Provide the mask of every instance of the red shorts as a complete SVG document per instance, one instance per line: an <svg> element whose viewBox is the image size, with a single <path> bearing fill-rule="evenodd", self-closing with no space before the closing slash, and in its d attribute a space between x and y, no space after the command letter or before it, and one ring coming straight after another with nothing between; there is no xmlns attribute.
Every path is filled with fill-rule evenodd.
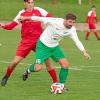
<svg viewBox="0 0 100 100"><path fill-rule="evenodd" d="M30 52L32 49L35 53L36 49L36 43L29 43L21 42L18 47L16 52L16 56L19 56L25 58Z"/></svg>
<svg viewBox="0 0 100 100"><path fill-rule="evenodd" d="M96 29L96 27L94 23L89 23L89 29Z"/></svg>

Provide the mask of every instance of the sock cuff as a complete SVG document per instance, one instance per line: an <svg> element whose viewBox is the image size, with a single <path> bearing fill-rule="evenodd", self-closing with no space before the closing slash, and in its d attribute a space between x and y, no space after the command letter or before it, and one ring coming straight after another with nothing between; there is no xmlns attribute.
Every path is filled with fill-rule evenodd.
<svg viewBox="0 0 100 100"><path fill-rule="evenodd" d="M62 70L68 70L70 69L66 68L61 67Z"/></svg>

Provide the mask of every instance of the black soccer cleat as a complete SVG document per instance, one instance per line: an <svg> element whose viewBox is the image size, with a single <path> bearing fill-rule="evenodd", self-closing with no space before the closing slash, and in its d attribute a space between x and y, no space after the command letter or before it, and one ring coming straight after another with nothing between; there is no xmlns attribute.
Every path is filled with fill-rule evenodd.
<svg viewBox="0 0 100 100"><path fill-rule="evenodd" d="M99 40L100 40L100 38L96 39Z"/></svg>
<svg viewBox="0 0 100 100"><path fill-rule="evenodd" d="M28 78L30 73L29 73L27 69L23 74L23 81L26 81Z"/></svg>
<svg viewBox="0 0 100 100"><path fill-rule="evenodd" d="M63 90L63 92L68 92L70 90L68 88L64 87Z"/></svg>
<svg viewBox="0 0 100 100"><path fill-rule="evenodd" d="M8 78L6 75L2 78L1 82L1 86L5 86L7 84Z"/></svg>

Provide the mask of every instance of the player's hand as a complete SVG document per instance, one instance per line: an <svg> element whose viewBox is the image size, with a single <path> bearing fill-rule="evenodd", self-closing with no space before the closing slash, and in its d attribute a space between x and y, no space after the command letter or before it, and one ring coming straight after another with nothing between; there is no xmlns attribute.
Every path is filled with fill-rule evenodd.
<svg viewBox="0 0 100 100"><path fill-rule="evenodd" d="M83 54L85 58L90 60L91 58L91 56L85 51L84 50Z"/></svg>
<svg viewBox="0 0 100 100"><path fill-rule="evenodd" d="M5 25L1 24L0 23L0 28L5 28Z"/></svg>
<svg viewBox="0 0 100 100"><path fill-rule="evenodd" d="M28 17L20 16L19 20L22 21L26 20L30 20L31 18L32 17Z"/></svg>

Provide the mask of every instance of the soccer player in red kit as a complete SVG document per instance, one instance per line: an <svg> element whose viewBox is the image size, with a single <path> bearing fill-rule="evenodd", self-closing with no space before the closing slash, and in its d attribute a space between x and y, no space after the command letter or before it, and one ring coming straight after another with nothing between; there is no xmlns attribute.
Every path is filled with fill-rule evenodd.
<svg viewBox="0 0 100 100"><path fill-rule="evenodd" d="M16 51L16 54L13 60L12 59L12 63L8 66L6 73L2 79L1 84L3 86L5 86L7 83L8 79L16 66L17 64L18 66L18 63L24 59L30 52L32 49L35 53L36 48L36 44L38 39L40 36L42 32L42 28L41 23L40 21L32 21L28 20L22 21L20 22L19 18L21 17L19 16L27 16L27 17L35 15L34 16L52 17L52 15L43 9L38 7L34 7L34 1L32 0L24 0L25 8L26 9L21 10L15 18L14 21L9 24L5 25L1 25L2 28L7 30L11 30L20 23L21 23L21 40L18 47ZM45 63L46 65L47 70L52 78L53 80L53 82L57 82L57 78L56 73L54 69L52 63L51 65L50 59L47 59ZM25 80L27 79L22 79Z"/></svg>
<svg viewBox="0 0 100 100"><path fill-rule="evenodd" d="M88 32L86 34L85 38L87 41L90 34L90 32L93 31L95 36L96 36L97 40L100 40L100 39L97 32L95 24L94 20L95 22L95 19L97 23L98 21L96 15L96 8L94 4L91 8L91 11L88 12L87 20L85 21L88 23L89 29L88 27Z"/></svg>

